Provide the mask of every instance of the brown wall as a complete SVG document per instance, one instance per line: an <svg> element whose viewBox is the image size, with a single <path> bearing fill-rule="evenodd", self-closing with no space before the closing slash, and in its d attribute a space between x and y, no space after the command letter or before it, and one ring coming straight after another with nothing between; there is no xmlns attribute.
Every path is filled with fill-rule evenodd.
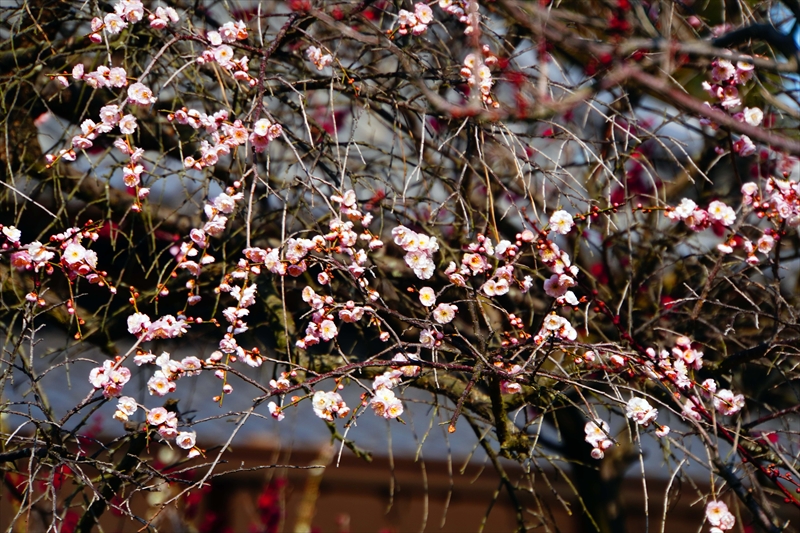
<svg viewBox="0 0 800 533"><path fill-rule="evenodd" d="M506 532L515 530L515 514L506 492L500 489L500 479L490 466L470 464L461 475L461 463L395 459L393 469L388 458L375 458L372 463L366 463L345 450L338 468L334 462L323 470L275 468L233 474L216 478L206 492L194 525L202 529L203 517L213 511L221 520L215 525L206 524L206 531L219 531L248 532L253 524L259 522L258 495L269 482L284 479L282 488L272 493L288 510L280 522L282 531L295 531L299 515L309 515L299 510L304 496L313 516L312 525L320 532L348 531L376 533L382 531L431 531L454 532L479 531L482 521L486 532ZM527 520L535 522L537 514L546 514L565 533L582 531L581 509L568 485L550 470L547 475L549 485L542 474L537 475L534 485L535 497L529 493L521 499L528 511ZM251 467L268 464L312 465L324 462L319 453L297 452L290 454L252 447L237 447L226 456L228 462L220 468ZM675 487L667 516L666 532L698 531L702 518L702 504L695 504L691 487ZM644 493L641 478L633 477L623 483L624 505L628 515L627 528L629 532L645 532ZM651 531L660 531L660 521L664 511L665 481L648 481L649 526ZM103 531L137 531L143 525L106 514L103 520ZM7 486L0 489L0 529L5 530L16 511L9 501ZM170 509L160 515L156 523L161 531L182 530L173 519L183 512ZM134 509L142 516L148 516L146 498L159 497L142 493L134 499ZM43 528L34 516L28 528L22 524L18 531L37 531ZM309 487L309 478L319 481L319 497ZM519 470L509 466L509 476L514 482L520 479Z"/></svg>

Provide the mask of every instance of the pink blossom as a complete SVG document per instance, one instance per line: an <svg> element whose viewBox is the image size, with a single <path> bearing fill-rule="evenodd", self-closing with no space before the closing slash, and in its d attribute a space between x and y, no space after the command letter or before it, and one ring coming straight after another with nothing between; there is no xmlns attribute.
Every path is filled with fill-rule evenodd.
<svg viewBox="0 0 800 533"><path fill-rule="evenodd" d="M730 416L739 412L744 406L745 403L743 394L735 394L731 391L727 389L721 389L716 392L713 401L715 409L721 414Z"/></svg>
<svg viewBox="0 0 800 533"><path fill-rule="evenodd" d="M180 448L185 449L190 449L194 447L196 442L196 432L182 432L177 435L176 439L176 443Z"/></svg>
<svg viewBox="0 0 800 533"><path fill-rule="evenodd" d="M628 402L626 406L626 416L634 421L638 424L646 427L657 418L657 409L653 408L644 398L633 397Z"/></svg>
<svg viewBox="0 0 800 533"><path fill-rule="evenodd" d="M134 104L142 106L148 106L156 102L156 98L148 87L141 83L138 82L133 84L129 87L127 92L129 101Z"/></svg>

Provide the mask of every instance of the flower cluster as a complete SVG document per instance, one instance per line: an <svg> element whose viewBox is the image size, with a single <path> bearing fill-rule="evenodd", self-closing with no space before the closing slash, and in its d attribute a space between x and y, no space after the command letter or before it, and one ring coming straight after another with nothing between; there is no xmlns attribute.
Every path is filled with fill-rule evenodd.
<svg viewBox="0 0 800 533"><path fill-rule="evenodd" d="M328 66L332 64L333 60L332 55L328 54L323 54L323 51L319 48L315 46L311 46L306 50L306 54L308 58L315 66L317 70L321 71Z"/></svg>
<svg viewBox="0 0 800 533"><path fill-rule="evenodd" d="M774 219L777 224L784 222L791 227L800 227L800 183L795 181L778 179L770 176L765 185L763 195L756 184L751 182L742 185L743 203L747 206L751 206L760 217L767 216Z"/></svg>
<svg viewBox="0 0 800 533"><path fill-rule="evenodd" d="M252 133L249 139L253 147L256 152L262 152L269 144L273 140L281 136L283 132L281 124L273 123L267 119L260 119L254 124Z"/></svg>
<svg viewBox="0 0 800 533"><path fill-rule="evenodd" d="M226 121L228 116L226 111L220 111L210 116L195 110L188 110L184 108L168 116L169 120L182 124L186 124L196 129L203 127L205 131L211 133L211 143L203 139L200 144L200 158L190 156L184 157L184 167L200 170L206 167L216 165L220 157L228 154L237 147L247 142L249 133L240 120L236 120L232 123Z"/></svg>
<svg viewBox="0 0 800 533"><path fill-rule="evenodd" d="M737 414L744 406L745 402L743 394L734 394L731 390L725 389L720 389L714 393L713 402L714 407L721 415L730 416Z"/></svg>
<svg viewBox="0 0 800 533"><path fill-rule="evenodd" d="M245 196L241 192L236 192L241 186L241 182L236 181L232 187L228 187L225 191L206 203L204 207L204 213L208 220L201 228L193 228L189 233L189 240L184 242L179 246L175 246L170 250L177 262L175 269L188 271L194 278L186 282L186 287L189 291L187 301L191 305L197 304L201 299L196 281L199 277L203 266L214 262L215 258L206 251L209 244L209 238L218 237L224 232L228 221L228 215L232 214L236 207L237 202ZM251 267L241 260L235 271L230 274L230 279L239 278L246 278ZM233 289L226 280L217 287L216 292L229 292ZM162 293L166 294L166 287L162 287ZM200 254L199 260L194 259ZM261 271L256 267L256 273Z"/></svg>
<svg viewBox="0 0 800 533"><path fill-rule="evenodd" d="M577 332L568 320L554 313L546 315L543 321L542 326L538 334L534 336L534 343L541 344L552 337L568 341L575 341L577 338Z"/></svg>
<svg viewBox="0 0 800 533"><path fill-rule="evenodd" d="M132 415L138 410L138 405L133 397L125 396L119 398L118 401L117 408L113 416L114 419L123 422L127 422Z"/></svg>
<svg viewBox="0 0 800 533"><path fill-rule="evenodd" d="M713 224L718 224L725 227L733 225L736 220L736 213L732 208L720 201L712 201L709 205L707 210L702 209L692 200L687 198L683 198L677 207L668 207L665 213L666 217L675 222L682 221L691 229L698 232L706 229Z"/></svg>
<svg viewBox="0 0 800 533"><path fill-rule="evenodd" d="M117 289L108 280L108 272L97 269L98 257L96 252L85 247L99 238L98 227L92 220L88 220L83 228L74 227L50 236L48 246L36 240L26 245L21 245L22 233L17 227L0 225L0 234L3 240L2 249L10 251L10 264L19 271L30 271L52 275L57 266L70 284L81 278L100 287L107 287L111 294L116 294ZM26 301L44 307L45 301L40 295L42 284L37 282L36 289L26 295ZM75 302L71 297L65 303L68 314L75 316L79 329L85 322L81 317L76 315ZM57 263L51 262L60 252L60 257ZM75 339L80 338L80 328Z"/></svg>
<svg viewBox="0 0 800 533"><path fill-rule="evenodd" d="M654 366L652 362L646 363L648 374L654 377L685 391L689 391L695 383L689 374L690 369L700 370L703 365L703 353L692 346L692 342L688 337L680 336L676 340L674 346L671 351L663 350L657 355L655 350L651 348L646 349L647 356L653 361L658 360ZM713 399L714 408L721 414L728 416L738 413L744 406L744 396L725 389L717 390L717 383L712 379L707 379L699 386L702 394ZM702 420L704 416L697 409L703 405L699 397L687 392L688 396L683 406L683 414L688 418L698 421ZM657 430L657 435L662 436ZM638 412L647 411L643 409Z"/></svg>
<svg viewBox="0 0 800 533"><path fill-rule="evenodd" d="M135 132L138 126L136 118L133 114L123 114L123 109L126 104L148 107L157 100L151 89L142 83L136 82L128 87L127 98L121 105L111 104L101 107L99 115L100 123L88 118L81 123L81 134L72 137L72 148L60 150L58 154L46 154L45 158L49 167L60 159L67 161L75 161L77 157L75 150L83 150L91 148L99 135L110 132L117 126L121 134L126 136ZM140 201L149 196L149 188L139 188L144 167L139 163L145 151L130 144L129 138L119 138L114 141L113 145L129 158L123 169L123 180L127 187L135 188L136 201L132 207L133 211L141 211ZM123 87L127 85L127 75L125 69L100 66L93 73L85 74L84 64L78 64L73 69L73 77L77 80L82 79L94 88L109 87Z"/></svg>
<svg viewBox="0 0 800 533"><path fill-rule="evenodd" d="M144 342L156 339L166 339L179 337L186 333L190 325L184 316L180 315L177 318L172 315L165 315L153 321L150 318L147 314L137 312L127 318L127 324L129 333L137 336Z"/></svg>
<svg viewBox="0 0 800 533"><path fill-rule="evenodd" d="M140 351L134 357L134 363L138 366L145 364L154 364L158 368L147 382L149 394L161 397L176 390L176 381L182 377L195 375L201 372L205 364L213 363L213 358L205 363L196 357L192 356L186 357L180 361L170 359L170 353L164 352L158 356L154 354Z"/></svg>
<svg viewBox="0 0 800 533"><path fill-rule="evenodd" d="M579 304L579 300L570 288L577 285L578 267L572 264L568 254L551 241L542 240L538 246L540 259L553 273L544 283L545 294L554 298L559 305L566 305L575 306ZM550 219L550 228L559 233L565 234L569 232L572 226L572 217L564 211L558 211Z"/></svg>
<svg viewBox="0 0 800 533"><path fill-rule="evenodd" d="M564 274L554 274L544 282L544 290L547 295L557 299L559 303L577 306L579 302L574 293L568 289L576 285L576 281L571 276Z"/></svg>
<svg viewBox="0 0 800 533"><path fill-rule="evenodd" d="M248 31L244 21L235 22L227 22L216 31L209 32L206 36L211 47L203 52L197 59L199 64L215 62L232 74L234 79L247 82L249 86L254 87L258 82L249 75L249 59L245 55L235 60L233 48L228 43L247 39Z"/></svg>
<svg viewBox="0 0 800 533"><path fill-rule="evenodd" d="M161 437L167 440L174 440L177 445L183 449L189 450L188 458L192 458L197 456L201 453L200 449L196 447L196 432L178 432L177 428L178 424L177 414L162 407L157 407L147 411L147 423L157 431ZM132 409L134 413L136 409L135 401L131 398L125 397L120 399L117 412L121 414L121 419L126 420L131 413L127 412Z"/></svg>
<svg viewBox="0 0 800 533"><path fill-rule="evenodd" d="M101 367L97 367L91 370L89 377L89 381L95 389L103 389L103 395L107 398L115 397L121 394L122 389L126 383L130 380L131 374L130 370L121 365L121 358L114 360L106 360Z"/></svg>
<svg viewBox="0 0 800 533"><path fill-rule="evenodd" d="M657 418L657 410L653 407L643 398L632 397L626 405L626 416L641 426L646 427Z"/></svg>
<svg viewBox="0 0 800 533"><path fill-rule="evenodd" d="M679 389L688 389L693 383L689 375L689 369L699 370L703 364L703 352L692 347L692 343L690 339L684 336L679 336L676 340L671 352L663 349L658 355L657 367L664 377ZM656 352L651 347L647 351L648 356L652 359L656 359Z"/></svg>
<svg viewBox="0 0 800 533"><path fill-rule="evenodd" d="M760 125L764 116L762 109L745 107L742 111L734 112L742 103L738 86L745 85L754 75L754 65L745 61L738 61L735 66L731 61L724 59L714 59L711 75L713 83L703 81L703 88L717 101L714 106L731 114L735 119L753 126ZM733 144L733 150L742 157L746 157L755 153L756 149L755 145L746 135L742 135ZM717 125L704 118L701 123L716 129ZM717 148L718 152L722 153L722 148Z"/></svg>
<svg viewBox="0 0 800 533"><path fill-rule="evenodd" d="M153 13L151 13L148 17L151 26L155 29L164 29L170 22L175 23L179 22L180 18L176 10L170 6L166 7L157 6Z"/></svg>
<svg viewBox="0 0 800 533"><path fill-rule="evenodd" d="M55 257L55 252L51 251L39 241L33 241L24 249L15 252L11 254L11 264L20 271L31 270L38 272L43 268L48 267L48 262ZM8 227L2 229L5 234ZM50 269L52 272L52 265Z"/></svg>
<svg viewBox="0 0 800 533"><path fill-rule="evenodd" d="M367 229L372 219L371 214L364 214L358 209L355 192L349 189L342 195L331 195L331 201L340 206L339 216L334 217L329 223L329 233L322 235L316 235L312 238L289 238L282 247L285 260L281 258L281 249L248 248L244 252L253 269L263 267L275 274L299 276L309 268L309 263L316 264L318 258L308 255L314 251L330 259L334 254L346 256L348 260L343 262L337 257L334 262L363 288L371 301L378 299L378 293L369 288L369 279L364 275L369 253L381 248L384 243ZM302 293L303 300L311 306L314 311L303 338L295 343L300 348L305 349L320 342L333 340L338 334L338 327L334 321L336 316L344 323L360 322L365 313L373 312L371 307L357 304L352 300L340 305L330 296L319 295L312 287L306 286ZM324 286L331 282L331 261L319 261L324 270L317 275L317 281ZM360 221L365 230L360 235L354 231L354 221ZM367 242L366 248L357 248L358 241Z"/></svg>
<svg viewBox="0 0 800 533"><path fill-rule="evenodd" d="M488 297L501 296L509 292L511 285L517 282L514 276L514 267L512 263L516 257L522 243L519 239L514 243L507 240L501 240L495 247L490 239L481 234L477 234L476 241L469 244L461 260L460 269L454 261L450 263L445 273L453 284L460 287L466 286L466 280L472 277L491 272L493 268L492 257L503 261L503 265L496 268L482 285L480 290Z"/></svg>
<svg viewBox="0 0 800 533"><path fill-rule="evenodd" d="M417 3L413 13L403 9L399 10L397 21L398 27L397 32L401 35L406 35L410 32L414 35L421 35L426 31L433 20L433 11L427 4L421 3Z"/></svg>
<svg viewBox="0 0 800 533"><path fill-rule="evenodd" d="M277 380L273 379L269 381L269 385L274 389L281 391L286 391L291 386L291 382L288 377L295 377L297 372L293 371L291 372L282 372Z"/></svg>
<svg viewBox="0 0 800 533"><path fill-rule="evenodd" d="M435 270L435 266L433 260L433 254L440 248L436 238L423 234L417 233L402 225L393 228L392 233L395 244L401 247L406 253L404 257L406 263L414 272L418 278L426 280L431 278Z"/></svg>
<svg viewBox="0 0 800 533"><path fill-rule="evenodd" d="M307 325L305 337L297 342L297 346L304 349L317 344L321 341L329 341L335 338L338 334L338 329L333 320L333 315L326 309L326 305L330 306L334 304L333 298L329 297L323 298L319 297L311 287L308 286L303 289L303 300L310 304L315 311L312 317L312 321ZM351 321L359 320L363 315L363 308L356 309L354 303L352 309L344 309L348 312L345 316Z"/></svg>
<svg viewBox="0 0 800 533"><path fill-rule="evenodd" d="M183 107L180 109L167 115L168 121L183 125L187 125L196 130L203 128L205 132L211 134L220 131L225 138L230 137L237 142L228 144L232 147L243 144L247 139L249 133L239 120L231 124L228 121L229 113L225 110L221 110L210 115L200 111ZM221 142L227 139L220 139Z"/></svg>
<svg viewBox="0 0 800 533"><path fill-rule="evenodd" d="M335 392L316 391L312 398L312 404L315 415L322 419L329 421L333 421L335 417L344 418L349 414L350 410L342 399L341 395Z"/></svg>
<svg viewBox="0 0 800 533"><path fill-rule="evenodd" d="M135 82L127 89L128 102L143 107L148 107L156 102L156 97L150 88L140 82Z"/></svg>
<svg viewBox="0 0 800 533"><path fill-rule="evenodd" d="M539 255L542 262L556 274L566 274L574 277L578 275L579 270L576 265L572 265L569 254L561 249L554 243L550 241L542 240L538 246Z"/></svg>
<svg viewBox="0 0 800 533"><path fill-rule="evenodd" d="M719 501L711 501L707 504L706 511L706 518L711 526L710 533L721 533L725 531L733 529L735 522L735 517L728 509L727 505L723 502Z"/></svg>
<svg viewBox="0 0 800 533"><path fill-rule="evenodd" d="M402 377L406 373L401 369L393 369L376 378L373 383L373 396L369 402L376 415L389 419L398 418L403 412L403 407L402 402L393 392L392 388L399 384ZM405 356L399 353L400 357L395 357L395 360L400 361L405 360ZM411 372L417 372L419 367L411 367L418 369Z"/></svg>
<svg viewBox="0 0 800 533"><path fill-rule="evenodd" d="M492 76L491 66L497 63L497 57L491 53L491 50L488 45L483 45L482 50L483 57L482 60L475 54L471 53L465 57L460 73L462 77L466 79L470 86L475 87L480 91L482 101L485 105L498 108L500 104L494 100L491 95L491 90L495 82Z"/></svg>
<svg viewBox="0 0 800 533"><path fill-rule="evenodd" d="M114 7L114 12L106 14L103 19L96 17L92 19L91 24L92 33L89 37L92 42L98 43L103 40L99 33L101 30L110 35L114 35L118 34L130 24L134 24L140 21L144 16L144 6L140 0L119 0Z"/></svg>
<svg viewBox="0 0 800 533"><path fill-rule="evenodd" d="M613 445L613 441L609 437L609 426L605 421L600 420L588 421L585 425L584 429L586 442L590 444L593 448L590 455L595 459L602 459L604 456L604 451L608 449Z"/></svg>
<svg viewBox="0 0 800 533"><path fill-rule="evenodd" d="M523 367L514 363L505 363L498 361L493 364L496 368L512 376L522 373ZM500 383L501 391L506 394L515 394L521 392L522 388L520 384L513 381L503 379Z"/></svg>
<svg viewBox="0 0 800 533"><path fill-rule="evenodd" d="M457 17L460 22L466 25L464 33L468 35L474 32L476 22L475 17L471 17L469 14L473 6L478 0L439 0L438 4L441 9L446 13Z"/></svg>
<svg viewBox="0 0 800 533"><path fill-rule="evenodd" d="M86 73L84 65L79 63L73 67L72 74L72 78L77 81L81 80L87 83L92 89L113 88L121 88L127 86L128 82L126 69L119 67L108 67L104 65L100 65L92 72Z"/></svg>

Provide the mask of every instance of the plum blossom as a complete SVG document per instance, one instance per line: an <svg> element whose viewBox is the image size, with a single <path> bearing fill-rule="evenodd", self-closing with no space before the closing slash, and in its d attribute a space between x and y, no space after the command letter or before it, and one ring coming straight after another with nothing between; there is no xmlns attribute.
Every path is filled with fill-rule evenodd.
<svg viewBox="0 0 800 533"><path fill-rule="evenodd" d="M549 221L549 223L551 230L562 235L566 235L570 232L574 225L573 217L567 212L563 210L559 210L552 214Z"/></svg>
<svg viewBox="0 0 800 533"><path fill-rule="evenodd" d="M401 381L404 374L401 370L393 369L383 373L382 375L376 377L373 383L373 389L376 390L383 388L391 389L397 386Z"/></svg>
<svg viewBox="0 0 800 533"><path fill-rule="evenodd" d="M696 203L690 199L684 197L679 204L674 210L674 214L681 219L684 220L690 216L698 207Z"/></svg>
<svg viewBox="0 0 800 533"><path fill-rule="evenodd" d="M341 397L338 393L334 392L317 391L313 396L312 400L312 404L315 415L325 420L333 421L335 416L342 418L346 416L350 411Z"/></svg>
<svg viewBox="0 0 800 533"><path fill-rule="evenodd" d="M694 402L691 398L687 398L683 405L682 410L682 414L686 417L699 421L703 418L701 414L697 411L697 407Z"/></svg>
<svg viewBox="0 0 800 533"><path fill-rule="evenodd" d="M404 365L399 368L399 370L404 376L409 377L414 377L419 375L421 371L421 367L414 365ZM412 361L418 361L419 359L416 355L399 353L393 357L392 361L400 363L404 363Z"/></svg>
<svg viewBox="0 0 800 533"><path fill-rule="evenodd" d="M104 106L100 109L100 113L99 115L101 120L104 124L110 128L118 124L121 118L120 107L114 104L111 104ZM87 131L84 131L84 134L87 134Z"/></svg>
<svg viewBox="0 0 800 533"><path fill-rule="evenodd" d="M714 60L711 74L712 78L715 82L723 82L728 80L734 76L736 72L736 70L731 61L724 59L717 59Z"/></svg>
<svg viewBox="0 0 800 533"><path fill-rule="evenodd" d="M725 226L731 226L735 221L736 217L733 209L722 202L718 201L712 201L709 205L707 212L711 218Z"/></svg>
<svg viewBox="0 0 800 533"><path fill-rule="evenodd" d="M605 421L599 420L587 422L584 428L585 434L585 439L593 448L591 456L595 459L602 459L605 451L613 445L613 441L609 439L609 426Z"/></svg>
<svg viewBox="0 0 800 533"><path fill-rule="evenodd" d="M697 370L701 369L703 364L703 352L692 348L691 340L683 336L676 339L676 346L672 349L672 353L675 359L683 363L688 367L692 367Z"/></svg>
<svg viewBox="0 0 800 533"><path fill-rule="evenodd" d="M8 241L14 244L19 244L21 237L21 231L13 226L5 226L1 229L3 234L7 239Z"/></svg>
<svg viewBox="0 0 800 533"><path fill-rule="evenodd" d="M706 507L706 518L711 525L722 531L731 530L735 524L735 517L728 509L727 505L723 502L719 501L710 501Z"/></svg>
<svg viewBox="0 0 800 533"><path fill-rule="evenodd" d="M103 18L104 29L107 33L111 35L115 35L121 32L127 26L127 22L120 17L117 13L109 13Z"/></svg>
<svg viewBox="0 0 800 533"><path fill-rule="evenodd" d="M132 134L136 130L137 126L136 118L132 115L128 114L123 117L120 120L118 124L121 133L126 134Z"/></svg>
<svg viewBox="0 0 800 533"><path fill-rule="evenodd" d="M156 102L156 98L148 87L141 83L138 82L131 85L128 89L128 101L139 106L148 106Z"/></svg>
<svg viewBox="0 0 800 533"><path fill-rule="evenodd" d="M273 140L281 136L283 131L281 124L273 123L267 119L260 119L254 124L252 133L249 139L253 146L253 149L257 152L262 152L268 145Z"/></svg>
<svg viewBox="0 0 800 533"><path fill-rule="evenodd" d="M333 61L333 57L329 54L323 54L322 50L314 46L311 46L307 49L306 54L308 58L315 66L319 71L330 65Z"/></svg>
<svg viewBox="0 0 800 533"><path fill-rule="evenodd" d="M278 421L282 421L285 417L283 413L281 408L274 401L268 402L268 408L270 415Z"/></svg>
<svg viewBox="0 0 800 533"><path fill-rule="evenodd" d="M423 234L419 234L401 225L393 229L392 233L395 243L407 252L404 258L407 265L412 268L416 276L421 279L429 279L432 277L435 267L433 260L433 255L439 248L437 239Z"/></svg>
<svg viewBox="0 0 800 533"><path fill-rule="evenodd" d="M715 409L720 413L728 416L736 414L744 407L745 403L744 396L741 394L735 394L731 391L727 389L720 389L715 393L713 401Z"/></svg>
<svg viewBox="0 0 800 533"><path fill-rule="evenodd" d="M764 254L769 254L773 248L775 244L775 238L771 235L766 233L760 237L756 243L756 247L758 251Z"/></svg>
<svg viewBox="0 0 800 533"><path fill-rule="evenodd" d="M750 108L746 107L743 112L743 117L745 122L753 126L759 126L763 119L763 111L759 108Z"/></svg>
<svg viewBox="0 0 800 533"><path fill-rule="evenodd" d="M128 317L127 322L128 330L130 334L137 335L143 331L147 331L151 324L150 318L145 314L137 312L132 315Z"/></svg>
<svg viewBox="0 0 800 533"><path fill-rule="evenodd" d="M708 378L701 383L701 388L704 393L712 395L716 392L717 388L717 384L715 380Z"/></svg>
<svg viewBox="0 0 800 533"><path fill-rule="evenodd" d="M638 424L646 427L657 418L657 409L653 408L645 399L641 398L633 397L628 402L626 406L626 416L634 421Z"/></svg>
<svg viewBox="0 0 800 533"><path fill-rule="evenodd" d="M420 35L426 31L429 25L433 20L433 11L429 6L423 3L416 3L414 13L401 9L398 13L397 23L399 27L397 32L401 35L406 35L410 31L415 35Z"/></svg>
<svg viewBox="0 0 800 533"><path fill-rule="evenodd" d="M106 360L101 367L97 367L91 370L89 380L95 389L103 388L103 395L107 398L119 396L125 384L130 380L131 374L130 370L111 360Z"/></svg>
<svg viewBox="0 0 800 533"><path fill-rule="evenodd" d="M183 449L190 449L194 447L196 442L196 432L180 432L177 436L175 441L178 446Z"/></svg>
<svg viewBox="0 0 800 533"><path fill-rule="evenodd" d="M440 303L433 311L433 315L435 320L440 324L447 324L453 320L458 309L456 305L452 304Z"/></svg>
<svg viewBox="0 0 800 533"><path fill-rule="evenodd" d="M419 292L419 299L423 306L428 307L433 306L436 302L436 294L434 290L430 287L423 287Z"/></svg>
<svg viewBox="0 0 800 533"><path fill-rule="evenodd" d="M118 399L117 408L113 416L113 418L119 421L124 422L138 410L138 406L134 398L123 396Z"/></svg>
<svg viewBox="0 0 800 533"><path fill-rule="evenodd" d="M163 407L157 407L150 410L147 414L147 421L150 425L154 426L158 426L166 422L168 418L168 411Z"/></svg>
<svg viewBox="0 0 800 533"><path fill-rule="evenodd" d="M157 370L149 380L147 384L150 395L163 396L174 391L177 387L175 383L169 380L162 370Z"/></svg>
<svg viewBox="0 0 800 533"><path fill-rule="evenodd" d="M119 67L115 67L108 70L106 77L106 84L111 87L120 88L126 86L128 82L127 79L127 73L124 68Z"/></svg>
<svg viewBox="0 0 800 533"><path fill-rule="evenodd" d="M158 6L154 12L150 14L148 18L152 27L156 29L163 29L171 22L176 23L181 19L175 9L171 7L164 7Z"/></svg>
<svg viewBox="0 0 800 533"><path fill-rule="evenodd" d="M179 337L186 333L190 326L182 315L177 318L172 315L166 315L152 322L143 335L143 341L149 341L157 338L166 339Z"/></svg>
<svg viewBox="0 0 800 533"><path fill-rule="evenodd" d="M145 353L137 353L134 357L134 362L136 366L140 366L143 364L147 364L152 363L156 360L157 356L152 353L149 352Z"/></svg>
<svg viewBox="0 0 800 533"><path fill-rule="evenodd" d="M534 337L534 341L538 344L542 343L552 335L563 340L574 341L577 339L577 332L572 326L568 320L552 312L544 318L540 332Z"/></svg>
<svg viewBox="0 0 800 533"><path fill-rule="evenodd" d="M382 387L375 390L375 394L369 402L376 415L380 416L387 419L393 419L399 417L403 412L403 406L401 401L390 388Z"/></svg>
<svg viewBox="0 0 800 533"><path fill-rule="evenodd" d="M496 279L490 279L485 282L482 287L483 292L488 296L500 296L508 293L510 286L508 280L504 278Z"/></svg>
<svg viewBox="0 0 800 533"><path fill-rule="evenodd" d="M756 152L756 146L747 135L743 135L733 143L734 151L738 153L742 157L748 157L752 155Z"/></svg>
<svg viewBox="0 0 800 533"><path fill-rule="evenodd" d="M228 21L219 28L219 36L222 41L230 43L239 40L247 40L248 32L246 24L241 20L236 22Z"/></svg>
<svg viewBox="0 0 800 533"><path fill-rule="evenodd" d="M322 340L329 341L338 335L338 330L335 324L332 320L323 320L319 325L319 335Z"/></svg>
<svg viewBox="0 0 800 533"><path fill-rule="evenodd" d="M436 343L436 339L435 332L429 329L425 329L420 332L419 343L428 348L433 348Z"/></svg>
<svg viewBox="0 0 800 533"><path fill-rule="evenodd" d="M734 86L728 85L730 86L720 87L717 91L717 96L720 100L720 105L724 108L728 109L737 107L742 103L740 98L738 89Z"/></svg>
<svg viewBox="0 0 800 533"><path fill-rule="evenodd" d="M553 274L549 279L545 280L544 285L545 293L549 296L556 298L564 297L567 293L572 292L567 289L576 285L575 280L570 276L563 274Z"/></svg>
<svg viewBox="0 0 800 533"><path fill-rule="evenodd" d="M67 264L72 265L79 262L83 261L86 253L86 249L80 244L75 242L72 242L65 248L62 254L62 258Z"/></svg>

